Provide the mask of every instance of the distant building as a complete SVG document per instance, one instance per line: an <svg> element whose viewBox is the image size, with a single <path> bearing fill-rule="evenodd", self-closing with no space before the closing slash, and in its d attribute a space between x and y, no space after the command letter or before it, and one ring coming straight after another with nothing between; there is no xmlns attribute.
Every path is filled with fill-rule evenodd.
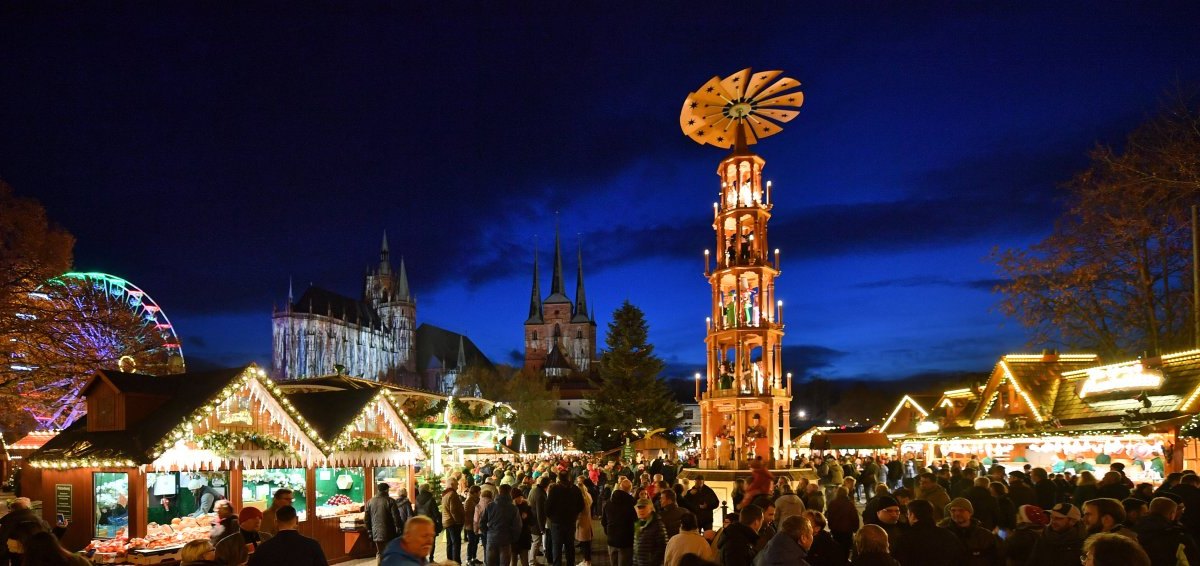
<svg viewBox="0 0 1200 566"><path fill-rule="evenodd" d="M529 315L525 323L525 367L539 369L552 378L566 377L573 373L589 373L596 358L596 325L593 313L588 312L583 275L581 249L578 256L576 296L574 303L565 293L560 240L556 232L553 270L550 294L543 299L540 294L539 273L537 258L535 253L533 269L533 281Z"/></svg>
<svg viewBox="0 0 1200 566"><path fill-rule="evenodd" d="M355 299L312 285L296 301L290 288L286 306L272 314L273 374L278 379L300 379L333 374L339 374L449 393L453 393L455 377L472 366L492 368L492 364L467 336L426 324L416 325L416 300L411 292L403 258L398 271L392 270L386 233L383 238L379 267L366 273L361 299Z"/></svg>
<svg viewBox="0 0 1200 566"><path fill-rule="evenodd" d="M586 297L582 265L582 250L577 253L577 282L574 302L565 294L560 237L556 232L551 288L549 295L543 298L540 291L539 271L536 253L534 258L532 287L529 314L524 324L525 348L525 367L541 371L548 379L550 386L558 388L559 393L558 414L556 420L569 421L581 416L588 403L586 396L597 388L593 378L597 367L596 326L594 312L589 312Z"/></svg>

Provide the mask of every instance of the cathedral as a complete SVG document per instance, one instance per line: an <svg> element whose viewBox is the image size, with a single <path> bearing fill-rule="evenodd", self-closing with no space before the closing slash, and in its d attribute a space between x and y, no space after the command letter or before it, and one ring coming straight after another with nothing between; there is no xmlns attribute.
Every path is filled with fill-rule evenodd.
<svg viewBox="0 0 1200 566"><path fill-rule="evenodd" d="M588 312L582 268L582 250L578 254L576 296L574 303L565 295L561 248L559 236L556 231L554 259L550 294L543 299L540 292L538 263L535 252L533 271L533 280L529 315L525 323L525 367L539 369L553 379L591 372L596 352L596 325L593 313Z"/></svg>
<svg viewBox="0 0 1200 566"><path fill-rule="evenodd" d="M478 366L493 369L493 365L467 336L430 325L416 323L416 301L410 289L404 260L395 271L390 261L388 241L384 234L378 268L367 270L361 299L355 299L312 285L296 301L290 288L286 306L272 314L273 370L276 379L298 379L339 374L454 394L454 377L469 367Z"/></svg>

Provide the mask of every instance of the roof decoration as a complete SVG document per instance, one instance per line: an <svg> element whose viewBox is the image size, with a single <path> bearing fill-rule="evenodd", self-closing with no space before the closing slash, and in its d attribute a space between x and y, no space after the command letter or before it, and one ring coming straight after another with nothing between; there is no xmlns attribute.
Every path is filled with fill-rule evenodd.
<svg viewBox="0 0 1200 566"><path fill-rule="evenodd" d="M775 80L782 72L777 70L759 72L752 75L749 67L722 79L717 75L686 97L680 116L680 124L684 134L700 144L708 144L723 148L730 148L736 143L741 146L757 143L759 139L774 135L783 129L780 124L788 122L798 115L797 109L803 104L804 94L797 90L800 81L787 77Z"/></svg>

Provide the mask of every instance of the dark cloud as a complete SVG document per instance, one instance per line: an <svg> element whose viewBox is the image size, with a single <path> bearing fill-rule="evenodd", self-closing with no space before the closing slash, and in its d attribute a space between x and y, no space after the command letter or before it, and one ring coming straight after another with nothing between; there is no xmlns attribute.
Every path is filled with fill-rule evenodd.
<svg viewBox="0 0 1200 566"><path fill-rule="evenodd" d="M937 286L944 287L962 287L990 292L994 290L996 286L1003 284L1006 280L998 278L989 278L957 280L942 276L931 275L886 279L859 283L853 287L863 289L900 288Z"/></svg>

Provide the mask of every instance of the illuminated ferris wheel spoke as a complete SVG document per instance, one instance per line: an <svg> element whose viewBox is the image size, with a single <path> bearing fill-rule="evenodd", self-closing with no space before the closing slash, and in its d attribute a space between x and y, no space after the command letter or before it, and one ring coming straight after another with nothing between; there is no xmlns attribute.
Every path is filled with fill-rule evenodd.
<svg viewBox="0 0 1200 566"><path fill-rule="evenodd" d="M108 274L93 272L83 273L73 272L54 278L29 295L34 298L53 302L50 311L60 318L65 327L55 330L62 335L59 346L73 355L89 356L96 369L109 369L153 375L161 375L184 372L186 368L180 341L171 323L159 305L143 290L123 279ZM88 375L75 375L31 388L27 395L45 401L43 410L33 414L41 429L62 429L82 416L85 408L79 395ZM40 368L35 365L23 364L33 373ZM127 328L119 324L123 317Z"/></svg>

